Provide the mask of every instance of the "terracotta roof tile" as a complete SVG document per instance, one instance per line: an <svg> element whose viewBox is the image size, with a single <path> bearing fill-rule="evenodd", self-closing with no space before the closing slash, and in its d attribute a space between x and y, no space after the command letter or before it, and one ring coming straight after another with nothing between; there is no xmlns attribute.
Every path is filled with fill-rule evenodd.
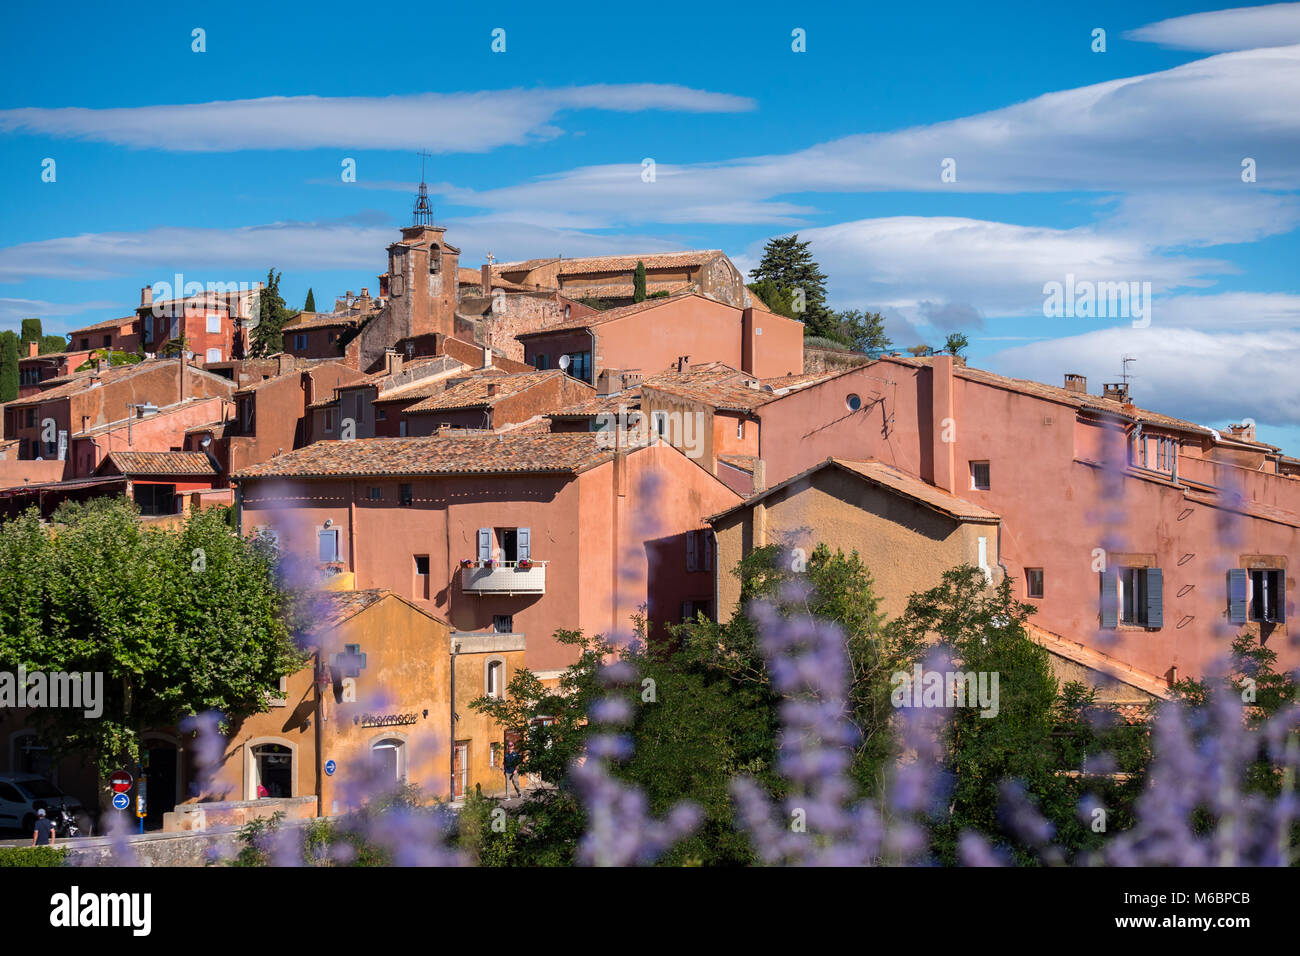
<svg viewBox="0 0 1300 956"><path fill-rule="evenodd" d="M562 321L531 332L521 333L515 337L520 339L564 331L594 327L677 302L690 296L699 294L692 291L687 291L671 296L647 300L582 316L573 317L566 321Z"/></svg>
<svg viewBox="0 0 1300 956"><path fill-rule="evenodd" d="M343 476L404 476L515 473L550 473L575 474L612 457L612 450L604 447L599 435L589 433L557 434L516 434L451 437L382 438L318 442L245 469L234 477L241 479L288 477L309 478Z"/></svg>
<svg viewBox="0 0 1300 956"><path fill-rule="evenodd" d="M687 266L700 266L724 254L721 250L692 250L667 253L582 257L560 259L559 276L607 272L634 271L639 260L648 269ZM499 263L493 266L493 272L532 271L541 266L557 262L557 258L540 258L507 263Z"/></svg>
<svg viewBox="0 0 1300 956"><path fill-rule="evenodd" d="M135 320L135 314L127 317L106 320L84 327L72 330L65 334L72 336L84 333L96 332L111 329L117 329L128 324L132 324Z"/></svg>
<svg viewBox="0 0 1300 956"><path fill-rule="evenodd" d="M589 400L564 407L546 414L549 418L566 417L594 417L604 413L617 413L621 407L630 410L640 409L640 388L632 388L616 394L595 397Z"/></svg>
<svg viewBox="0 0 1300 956"><path fill-rule="evenodd" d="M337 313L303 312L284 324L283 331L287 332L318 328L339 327L350 327L358 324L369 314L355 313Z"/></svg>
<svg viewBox="0 0 1300 956"><path fill-rule="evenodd" d="M525 373L490 375L480 375L446 388L440 393L431 396L407 408L405 414L417 414L464 409L489 408L507 397L511 397L548 381L566 375L563 371L556 369Z"/></svg>
<svg viewBox="0 0 1300 956"><path fill-rule="evenodd" d="M164 452L136 452L116 451L110 453L101 464L100 469L111 462L123 475L192 475L213 476L218 473L205 454L198 452L168 451Z"/></svg>
<svg viewBox="0 0 1300 956"><path fill-rule="evenodd" d="M759 381L738 370L716 363L710 366L692 368L684 372L665 372L642 381L642 388L663 392L698 402L721 410L749 412L778 398L773 392L749 385Z"/></svg>

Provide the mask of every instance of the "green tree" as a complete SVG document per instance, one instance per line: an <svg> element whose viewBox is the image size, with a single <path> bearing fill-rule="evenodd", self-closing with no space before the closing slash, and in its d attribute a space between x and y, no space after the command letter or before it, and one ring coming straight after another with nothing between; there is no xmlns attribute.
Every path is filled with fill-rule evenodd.
<svg viewBox="0 0 1300 956"><path fill-rule="evenodd" d="M259 323L252 333L253 340L250 351L252 357L266 357L283 351L283 326L295 313L287 308L279 290L281 274L271 269L259 296Z"/></svg>
<svg viewBox="0 0 1300 956"><path fill-rule="evenodd" d="M21 344L25 353L27 344L34 341L39 343L43 337L42 322L41 318L25 318L21 320Z"/></svg>
<svg viewBox="0 0 1300 956"><path fill-rule="evenodd" d="M856 552L846 555L819 544L809 556L771 546L753 549L732 572L741 580L740 598L732 617L723 625L701 617L677 629L685 653L709 671L721 673L739 685L754 685L770 696L771 684L765 660L759 648L757 628L745 610L755 599L773 602L782 616L808 615L836 622L845 634L851 671L850 716L859 734L852 771L863 795L878 795L886 767L896 757L896 740L892 724L891 675L909 669L920 658L923 643L910 632L886 629L869 571ZM807 595L798 601L781 597L791 591L790 585L802 585ZM780 701L772 700L769 729L774 735L777 724L775 707Z"/></svg>
<svg viewBox="0 0 1300 956"><path fill-rule="evenodd" d="M943 351L955 357L960 355L968 346L969 342L966 336L961 333L955 332L949 334L946 339Z"/></svg>
<svg viewBox="0 0 1300 956"><path fill-rule="evenodd" d="M304 313L305 312L311 313L316 311L313 289L309 287L309 288L303 308Z"/></svg>
<svg viewBox="0 0 1300 956"><path fill-rule="evenodd" d="M770 279L748 284L747 288L765 304L773 313L790 318L797 318L793 309L793 304L789 293L779 287Z"/></svg>
<svg viewBox="0 0 1300 956"><path fill-rule="evenodd" d="M638 260L633 279L633 302L643 302L646 298L646 270L643 261Z"/></svg>
<svg viewBox="0 0 1300 956"><path fill-rule="evenodd" d="M19 390L19 370L18 365L19 357L18 338L12 330L5 330L0 335L0 402L8 402L17 398Z"/></svg>
<svg viewBox="0 0 1300 956"><path fill-rule="evenodd" d="M836 314L837 336L856 351L877 353L887 351L893 344L886 334L884 328L884 317L880 312L872 313L855 310L844 310Z"/></svg>
<svg viewBox="0 0 1300 956"><path fill-rule="evenodd" d="M915 357L920 357L932 355L934 351L933 347L923 343L906 348L907 352Z"/></svg>
<svg viewBox="0 0 1300 956"><path fill-rule="evenodd" d="M40 354L58 353L67 350L68 346L68 342L65 337L57 335L45 335L41 337L38 352Z"/></svg>
<svg viewBox="0 0 1300 956"><path fill-rule="evenodd" d="M790 300L793 317L803 321L806 335L833 337L835 318L825 303L826 294L825 283L827 278L813 258L808 241L801 241L794 235L767 240L759 265L750 274L755 283L770 282Z"/></svg>
<svg viewBox="0 0 1300 956"><path fill-rule="evenodd" d="M9 670L85 672L103 674L102 715L88 720L80 710L46 708L34 712L37 729L53 751L94 756L102 774L123 760L138 758L140 734L152 727L174 726L186 716L215 709L229 722L265 710L281 676L300 668L303 658L290 639L285 593L277 586L277 549L266 536L241 539L228 528L226 509L214 508L194 512L178 530L143 526L134 505L122 497L61 506L48 526L34 509L0 526L0 667Z"/></svg>

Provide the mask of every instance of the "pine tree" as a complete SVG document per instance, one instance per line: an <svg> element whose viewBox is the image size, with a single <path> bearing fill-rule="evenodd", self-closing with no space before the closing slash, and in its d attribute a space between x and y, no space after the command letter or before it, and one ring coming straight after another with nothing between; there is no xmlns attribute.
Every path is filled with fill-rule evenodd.
<svg viewBox="0 0 1300 956"><path fill-rule="evenodd" d="M21 320L21 345L25 347L31 342L35 341L39 343L43 337L42 326L42 322L40 318L26 318Z"/></svg>
<svg viewBox="0 0 1300 956"><path fill-rule="evenodd" d="M791 300L794 317L804 322L806 335L834 337L836 322L835 317L826 306L825 276L811 254L808 241L799 242L798 235L768 239L758 267L751 271L751 278L757 283L768 282Z"/></svg>
<svg viewBox="0 0 1300 956"><path fill-rule="evenodd" d="M316 311L314 299L313 289L309 288L303 309L304 312L312 313Z"/></svg>
<svg viewBox="0 0 1300 956"><path fill-rule="evenodd" d="M643 302L646 298L646 270L643 261L639 260L634 273L633 282L633 302Z"/></svg>
<svg viewBox="0 0 1300 956"><path fill-rule="evenodd" d="M0 336L0 402L7 402L15 400L18 396L19 388L19 371L18 364L19 358L18 337L12 330L5 330Z"/></svg>
<svg viewBox="0 0 1300 956"><path fill-rule="evenodd" d="M276 273L273 268L268 271L266 283L259 296L259 324L253 331L253 343L250 351L253 357L266 357L283 351L283 326L294 313L287 309L279 290L279 284L282 273Z"/></svg>

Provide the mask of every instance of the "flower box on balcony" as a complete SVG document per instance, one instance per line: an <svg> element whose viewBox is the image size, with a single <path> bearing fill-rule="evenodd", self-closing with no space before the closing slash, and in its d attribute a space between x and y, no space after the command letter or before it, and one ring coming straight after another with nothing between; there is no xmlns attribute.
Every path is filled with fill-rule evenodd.
<svg viewBox="0 0 1300 956"><path fill-rule="evenodd" d="M532 563L530 559L523 559L516 562L516 567L521 570L527 570L532 567Z"/></svg>
<svg viewBox="0 0 1300 956"><path fill-rule="evenodd" d="M473 567L474 563L473 559L461 559L459 563L461 568L468 568Z"/></svg>

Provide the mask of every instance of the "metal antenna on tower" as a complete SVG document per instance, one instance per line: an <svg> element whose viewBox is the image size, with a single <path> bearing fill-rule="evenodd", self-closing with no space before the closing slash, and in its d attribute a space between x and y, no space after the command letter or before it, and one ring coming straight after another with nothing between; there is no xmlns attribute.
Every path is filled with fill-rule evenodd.
<svg viewBox="0 0 1300 956"><path fill-rule="evenodd" d="M1136 358L1130 355L1126 355L1122 357L1122 365L1121 380L1126 390L1131 377L1136 377L1130 375L1128 368L1129 364L1135 362Z"/></svg>
<svg viewBox="0 0 1300 956"><path fill-rule="evenodd" d="M421 179L413 213L415 225L433 225L433 211L428 195L427 185L425 181L425 159L430 155L425 151L421 151Z"/></svg>

